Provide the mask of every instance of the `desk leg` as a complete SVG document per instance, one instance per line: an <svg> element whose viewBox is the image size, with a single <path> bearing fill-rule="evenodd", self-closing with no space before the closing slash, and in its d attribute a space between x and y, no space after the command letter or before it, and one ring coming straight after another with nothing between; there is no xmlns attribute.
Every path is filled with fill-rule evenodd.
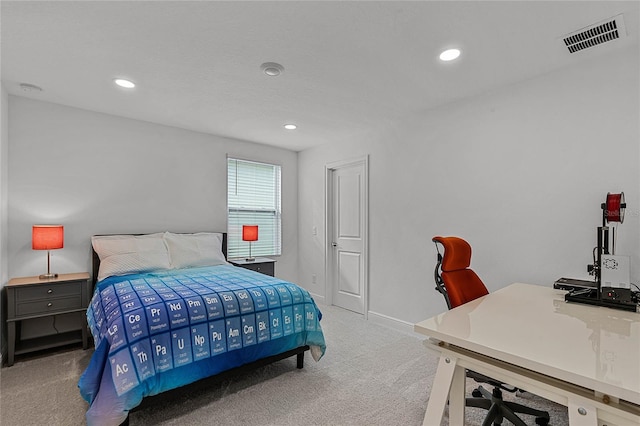
<svg viewBox="0 0 640 426"><path fill-rule="evenodd" d="M466 369L456 365L449 395L449 425L464 425L465 411L465 401Z"/></svg>
<svg viewBox="0 0 640 426"><path fill-rule="evenodd" d="M442 353L431 391L428 404L422 426L426 426L441 423L445 408L449 397L449 393L456 369L457 358Z"/></svg>
<svg viewBox="0 0 640 426"><path fill-rule="evenodd" d="M598 426L597 411L595 407L588 403L584 403L585 401L580 402L569 399L568 404L568 408L569 424L572 426Z"/></svg>

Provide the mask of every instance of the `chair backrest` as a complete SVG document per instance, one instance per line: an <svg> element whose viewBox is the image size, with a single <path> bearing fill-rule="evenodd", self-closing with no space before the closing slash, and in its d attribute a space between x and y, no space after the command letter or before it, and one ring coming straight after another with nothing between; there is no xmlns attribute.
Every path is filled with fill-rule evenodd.
<svg viewBox="0 0 640 426"><path fill-rule="evenodd" d="M461 238L457 237L443 237L437 236L432 239L437 246L438 243L442 245L445 251L442 256L438 251L438 262L434 272L436 284L436 290L443 294L447 303L449 309L451 309L476 299L489 293L485 285L473 270L469 269L471 258L471 247L468 242Z"/></svg>

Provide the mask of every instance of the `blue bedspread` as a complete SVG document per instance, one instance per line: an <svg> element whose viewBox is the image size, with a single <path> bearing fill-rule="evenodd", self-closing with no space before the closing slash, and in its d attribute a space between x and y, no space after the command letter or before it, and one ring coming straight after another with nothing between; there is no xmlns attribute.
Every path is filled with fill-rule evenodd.
<svg viewBox="0 0 640 426"><path fill-rule="evenodd" d="M289 282L231 265L212 266L108 278L98 283L87 314L88 322L94 338L96 348L89 365L79 380L80 395L90 404L86 417L88 425L118 425L126 419L129 410L139 405L143 397L160 393L265 357L278 354L308 344L317 361L324 353L325 343L320 323L321 313L307 291Z"/></svg>

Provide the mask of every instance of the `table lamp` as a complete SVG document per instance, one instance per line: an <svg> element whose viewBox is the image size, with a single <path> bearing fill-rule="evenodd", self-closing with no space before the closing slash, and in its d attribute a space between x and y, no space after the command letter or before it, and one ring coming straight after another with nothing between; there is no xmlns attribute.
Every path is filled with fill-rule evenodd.
<svg viewBox="0 0 640 426"><path fill-rule="evenodd" d="M60 249L64 247L64 227L61 225L33 225L32 232L32 250L47 250L47 273L39 276L40 279L49 279L58 277L58 273L51 273L50 268L50 250L55 249Z"/></svg>
<svg viewBox="0 0 640 426"><path fill-rule="evenodd" d="M258 240L258 225L243 225L242 232L242 241L249 241L249 257L245 261L255 261L251 254L251 243Z"/></svg>

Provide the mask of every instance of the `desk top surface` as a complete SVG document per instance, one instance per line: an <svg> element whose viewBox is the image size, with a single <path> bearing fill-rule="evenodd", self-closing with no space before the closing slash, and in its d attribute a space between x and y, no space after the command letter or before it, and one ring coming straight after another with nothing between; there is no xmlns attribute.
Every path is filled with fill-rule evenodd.
<svg viewBox="0 0 640 426"><path fill-rule="evenodd" d="M640 405L640 313L630 312L602 307L564 302L565 291L536 285L516 283L415 325L415 331L439 340L569 382L635 403Z"/></svg>

